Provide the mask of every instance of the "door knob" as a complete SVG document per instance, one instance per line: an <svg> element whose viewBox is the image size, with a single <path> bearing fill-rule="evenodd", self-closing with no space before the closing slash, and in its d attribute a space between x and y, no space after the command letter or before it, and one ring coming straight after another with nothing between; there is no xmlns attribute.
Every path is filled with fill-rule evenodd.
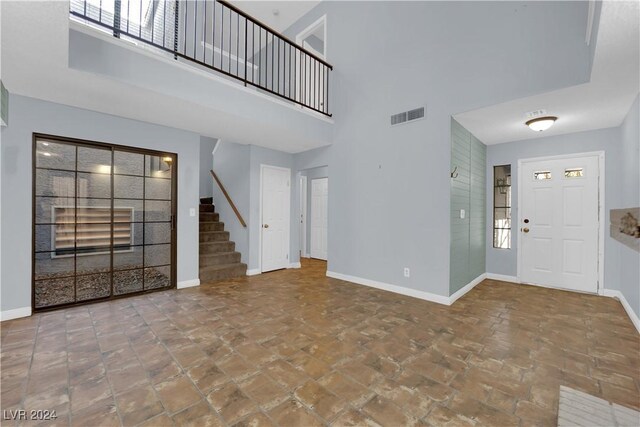
<svg viewBox="0 0 640 427"><path fill-rule="evenodd" d="M530 231L528 227L527 229L526 227L521 230L525 233L528 233Z"/></svg>
<svg viewBox="0 0 640 427"><path fill-rule="evenodd" d="M269 228L269 225L268 224L264 224L263 227L265 228Z"/></svg>

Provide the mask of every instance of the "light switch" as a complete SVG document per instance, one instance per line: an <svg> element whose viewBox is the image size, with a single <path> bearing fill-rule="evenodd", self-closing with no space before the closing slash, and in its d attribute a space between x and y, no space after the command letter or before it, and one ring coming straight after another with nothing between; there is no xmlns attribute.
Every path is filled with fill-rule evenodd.
<svg viewBox="0 0 640 427"><path fill-rule="evenodd" d="M196 215L196 209L194 208L190 208L189 212L191 217L195 217Z"/></svg>
<svg viewBox="0 0 640 427"><path fill-rule="evenodd" d="M463 219L465 218L466 214L465 210L464 209L460 209L460 218Z"/></svg>

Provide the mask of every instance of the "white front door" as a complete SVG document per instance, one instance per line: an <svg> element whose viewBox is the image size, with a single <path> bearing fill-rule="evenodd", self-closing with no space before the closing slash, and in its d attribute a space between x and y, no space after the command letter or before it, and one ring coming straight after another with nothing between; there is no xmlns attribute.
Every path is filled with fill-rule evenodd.
<svg viewBox="0 0 640 427"><path fill-rule="evenodd" d="M265 272L289 267L290 204L290 183L291 173L289 169L262 165L261 170L261 260L261 271Z"/></svg>
<svg viewBox="0 0 640 427"><path fill-rule="evenodd" d="M599 188L599 159L596 154L583 157L577 156L570 158L557 158L546 160L521 161L519 176L520 183L519 222L517 228L520 234L520 280L524 283L536 284L586 292L596 293L598 288Z"/></svg>
<svg viewBox="0 0 640 427"><path fill-rule="evenodd" d="M328 223L328 178L312 179L311 198L311 245L310 256L313 258L327 260L327 245Z"/></svg>

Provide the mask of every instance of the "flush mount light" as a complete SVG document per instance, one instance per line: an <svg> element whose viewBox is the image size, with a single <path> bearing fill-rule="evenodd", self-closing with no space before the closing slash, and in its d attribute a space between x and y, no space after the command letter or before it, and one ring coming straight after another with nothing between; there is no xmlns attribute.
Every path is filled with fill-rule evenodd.
<svg viewBox="0 0 640 427"><path fill-rule="evenodd" d="M540 117L529 120L525 123L529 128L533 130L538 132L546 130L552 126L557 119L557 117L553 116L543 116L545 117Z"/></svg>

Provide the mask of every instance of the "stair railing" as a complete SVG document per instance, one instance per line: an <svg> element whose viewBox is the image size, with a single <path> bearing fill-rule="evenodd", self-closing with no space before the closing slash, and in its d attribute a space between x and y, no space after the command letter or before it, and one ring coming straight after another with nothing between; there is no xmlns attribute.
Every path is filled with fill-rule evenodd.
<svg viewBox="0 0 640 427"><path fill-rule="evenodd" d="M246 228L247 226L242 216L229 195L221 181L212 169L210 173L222 192L238 219L241 225Z"/></svg>
<svg viewBox="0 0 640 427"><path fill-rule="evenodd" d="M214 70L226 77L238 80L246 86L252 86L263 92L268 93L327 116L331 116L329 108L329 79L333 67L323 59L226 1L217 0L70 0L70 15L82 22L105 29L116 37L144 43L177 60L186 60L196 67Z"/></svg>

